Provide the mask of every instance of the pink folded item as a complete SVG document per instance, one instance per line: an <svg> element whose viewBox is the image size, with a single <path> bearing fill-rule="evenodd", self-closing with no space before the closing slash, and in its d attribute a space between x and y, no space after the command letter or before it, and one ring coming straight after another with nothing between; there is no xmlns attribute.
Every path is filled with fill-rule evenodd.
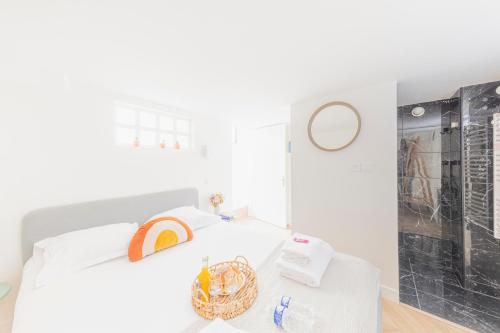
<svg viewBox="0 0 500 333"><path fill-rule="evenodd" d="M282 249L282 254L283 259L300 265L305 265L309 263L311 259L315 249L317 249L322 240L315 237L299 233L294 233L290 239L286 241Z"/></svg>

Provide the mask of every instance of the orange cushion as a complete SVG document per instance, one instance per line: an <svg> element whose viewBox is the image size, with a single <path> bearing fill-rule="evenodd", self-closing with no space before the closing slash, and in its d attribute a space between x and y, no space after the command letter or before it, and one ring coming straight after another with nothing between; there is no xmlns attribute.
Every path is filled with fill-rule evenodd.
<svg viewBox="0 0 500 333"><path fill-rule="evenodd" d="M192 231L188 225L182 221L174 217L159 217L145 223L137 230L130 243L128 252L129 260L134 262L154 253L181 243L192 240L193 236Z"/></svg>

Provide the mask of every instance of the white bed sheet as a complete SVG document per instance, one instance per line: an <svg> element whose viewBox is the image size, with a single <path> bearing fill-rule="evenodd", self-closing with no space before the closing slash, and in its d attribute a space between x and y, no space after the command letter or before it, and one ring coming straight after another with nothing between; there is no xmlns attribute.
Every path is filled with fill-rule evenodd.
<svg viewBox="0 0 500 333"><path fill-rule="evenodd" d="M268 259L257 272L259 284L259 294L253 306L244 314L229 321L230 325L249 333L284 333L274 325L271 317L273 309L272 300L283 295L290 296L294 300L312 306L315 316L315 322L314 333L375 333L380 332L380 297L379 270L364 260L352 256L336 252L323 277L320 288L312 288L280 276L279 271L274 263L281 253L279 247ZM209 323L205 320L201 319L182 333L197 333Z"/></svg>
<svg viewBox="0 0 500 333"><path fill-rule="evenodd" d="M131 263L125 257L89 268L55 284L36 289L34 287L35 277L40 267L32 258L25 265L22 282L16 305L13 327L13 333L49 332L53 333L66 332L135 332L180 332L200 318L192 309L190 300L191 284L201 267L201 257L208 255L212 263L231 259L238 255L244 255L254 267L259 267L283 240L282 234L257 231L248 226L237 225L228 223L219 224L195 231L193 241L179 245L156 254L136 263Z"/></svg>
<svg viewBox="0 0 500 333"><path fill-rule="evenodd" d="M311 304L326 321L321 332L358 333L378 332L380 327L379 280L377 269L363 260L342 254L336 254L323 278L321 288L309 288L279 276L273 264L285 235L279 232L275 233L256 229L249 225L240 225L228 223L221 223L195 231L194 240L156 254L136 263L130 263L127 258L122 258L89 268L56 285L34 289L34 279L39 268L32 258L26 263L14 318L13 333L105 332L112 333L160 332L164 333L197 332L208 323L192 311L190 299L190 286L200 268L202 256L209 255L212 263L233 258L237 255L244 255L257 270L260 286L259 296L255 305L246 313L231 321L234 326L252 333L267 333L275 331L262 318L270 300L275 293L292 295L298 300Z"/></svg>

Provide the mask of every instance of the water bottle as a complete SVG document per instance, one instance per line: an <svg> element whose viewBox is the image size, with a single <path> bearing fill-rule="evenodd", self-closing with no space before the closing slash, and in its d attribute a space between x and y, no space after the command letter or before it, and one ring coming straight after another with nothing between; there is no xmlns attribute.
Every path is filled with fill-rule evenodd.
<svg viewBox="0 0 500 333"><path fill-rule="evenodd" d="M296 312L300 313L305 316L309 318L315 317L314 316L314 312L312 307L306 304L298 302L296 300L289 296L284 296L280 297L277 297L273 298L271 305L281 305Z"/></svg>
<svg viewBox="0 0 500 333"><path fill-rule="evenodd" d="M281 328L288 333L313 333L314 326L315 322L313 318L306 316L299 312L293 310L282 305L276 305L274 311L273 320L275 325Z"/></svg>

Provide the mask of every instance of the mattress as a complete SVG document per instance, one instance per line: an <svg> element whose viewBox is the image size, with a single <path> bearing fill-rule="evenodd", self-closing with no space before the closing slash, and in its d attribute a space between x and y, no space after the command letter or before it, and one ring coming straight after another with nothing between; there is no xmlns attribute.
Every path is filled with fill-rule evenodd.
<svg viewBox="0 0 500 333"><path fill-rule="evenodd" d="M257 230L248 225L240 225L229 223L222 223L195 231L193 241L181 244L131 264L126 257L110 261L81 271L57 283L36 289L33 284L41 265L32 258L28 260L24 268L22 281L16 305L12 333L57 332L169 332L173 333L184 332L204 323L192 309L190 299L191 283L201 268L201 257L209 255L211 263L231 259L238 255L244 255L253 267L257 268L259 282L277 278L271 262L283 241L283 233L274 233ZM339 285L337 294L345 296L335 299L349 304L331 304L336 309L341 309L348 305L350 312L347 320L352 322L352 332L376 332L365 327L378 327L377 309L371 306L379 301L374 295L378 292L378 276L365 261L345 256L352 268L342 275L342 279L352 279L354 274L363 273L354 280L366 287L360 288L352 283ZM260 297L270 292L260 293L254 311L240 315L238 324L251 332L263 332L253 323L255 317L259 317L265 297ZM278 288L297 285L290 281L268 283ZM338 284L339 280L325 275L327 285L334 289L331 283ZM319 297L323 302L331 300L326 294L310 300L314 302ZM336 275L332 260L330 274ZM372 305L359 304L360 299ZM324 293L319 289L314 291L319 295ZM301 297L309 297L307 292ZM341 271L344 266L337 266ZM325 324L333 329L330 323Z"/></svg>

